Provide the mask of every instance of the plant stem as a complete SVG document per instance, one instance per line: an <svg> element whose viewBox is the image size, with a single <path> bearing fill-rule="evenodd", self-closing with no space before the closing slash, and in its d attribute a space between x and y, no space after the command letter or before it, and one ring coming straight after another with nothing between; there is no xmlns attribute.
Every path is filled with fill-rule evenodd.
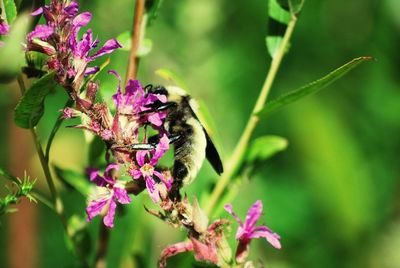
<svg viewBox="0 0 400 268"><path fill-rule="evenodd" d="M36 131L36 127L31 127L30 131L33 138L38 155L45 177L47 183L50 190L53 206L56 212L60 219L66 234L68 238L70 243L74 246L75 253L79 255L83 264L87 267L88 266L83 254L82 253L74 242L72 238L72 233L69 227L67 222L67 218L65 214L63 204L55 186L48 163L48 159L46 159L43 149ZM17 76L17 81L20 87L21 95L25 94L26 88L21 74Z"/></svg>
<svg viewBox="0 0 400 268"><path fill-rule="evenodd" d="M229 183L231 179L235 174L240 166L248 144L255 128L259 121L259 117L257 114L264 106L269 93L285 53L297 21L297 17L292 16L290 21L287 27L281 43L278 50L272 60L271 65L260 93L246 126L244 131L241 136L237 145L234 150L232 155L227 164L226 172L222 174L209 199L205 208L206 213L209 215L216 205L223 192Z"/></svg>
<svg viewBox="0 0 400 268"><path fill-rule="evenodd" d="M61 114L57 119L52 129L52 131L49 137L48 141L46 145L45 154L45 159L48 164L49 161L50 149L55 136L57 132L61 126L63 121L64 121L64 119ZM71 99L67 99L69 100L65 103L64 108L71 106L73 104L73 100Z"/></svg>
<svg viewBox="0 0 400 268"><path fill-rule="evenodd" d="M135 79L137 75L139 58L137 57L137 53L140 43L142 35L141 31L142 29L142 23L145 5L145 0L136 0L135 7L133 23L132 29L131 48L129 57L128 70L127 68L126 82L130 79Z"/></svg>

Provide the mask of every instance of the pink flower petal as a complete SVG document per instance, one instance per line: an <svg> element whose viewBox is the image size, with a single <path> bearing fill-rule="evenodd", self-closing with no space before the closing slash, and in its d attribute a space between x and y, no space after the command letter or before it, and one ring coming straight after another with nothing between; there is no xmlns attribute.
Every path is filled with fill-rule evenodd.
<svg viewBox="0 0 400 268"><path fill-rule="evenodd" d="M109 199L98 200L100 201L95 200L91 201L89 205L86 209L87 216L87 221L91 221L93 218L101 213L105 205L107 204L108 200Z"/></svg>
<svg viewBox="0 0 400 268"><path fill-rule="evenodd" d="M128 194L126 190L126 189L115 187L114 190L114 195L116 199L117 199L119 203L124 204L129 204L131 201L131 199Z"/></svg>
<svg viewBox="0 0 400 268"><path fill-rule="evenodd" d="M106 215L103 220L104 225L110 228L113 228L114 226L114 221L115 213L117 205L115 201L112 199L111 199L108 211Z"/></svg>
<svg viewBox="0 0 400 268"><path fill-rule="evenodd" d="M234 211L233 213L233 208L231 204L226 204L224 207L225 210L234 217L234 219L238 222L240 226L243 226L243 222L241 220L237 215Z"/></svg>
<svg viewBox="0 0 400 268"><path fill-rule="evenodd" d="M244 227L245 225L245 229L253 229L256 223L260 217L262 212L263 206L261 201L259 200L257 200L249 209L246 217Z"/></svg>
<svg viewBox="0 0 400 268"><path fill-rule="evenodd" d="M116 49L118 48L122 48L122 45L118 43L119 42L115 39L111 39L107 41L106 42L102 48L100 48L96 53L95 52L91 58L92 60L96 58L112 52Z"/></svg>

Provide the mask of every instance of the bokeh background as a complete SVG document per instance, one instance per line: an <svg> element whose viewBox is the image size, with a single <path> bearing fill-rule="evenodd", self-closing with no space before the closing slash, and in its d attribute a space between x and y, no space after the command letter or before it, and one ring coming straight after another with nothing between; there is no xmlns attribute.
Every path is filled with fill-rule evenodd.
<svg viewBox="0 0 400 268"><path fill-rule="evenodd" d="M364 64L322 93L302 100L264 119L256 130L255 137L267 134L283 136L289 140L288 148L258 168L258 173L243 184L232 204L243 218L248 207L258 198L264 202L264 222L281 235L283 247L280 251L274 249L262 239L252 243L252 258L270 267L284 268L309 267L400 267L400 134L399 48L400 36L400 2L396 0L335 0L317 1L307 0L293 36L289 53L284 60L273 87L270 99L318 78L355 57L369 55L375 57L376 61ZM244 127L265 77L270 61L265 45L267 30L267 1L186 0L182 1L164 1L158 17L145 35L153 41L152 52L140 61L139 79L144 83L166 83L153 72L160 68L167 68L180 75L188 86L193 96L206 104L216 127L213 134L224 159L228 158ZM59 220L45 205L22 202L17 213L1 218L0 237L0 267L75 267L76 263L64 244L63 231ZM154 267L162 247L184 239L184 231L175 230L144 212L143 203L151 206L148 197L142 194L119 215L112 233L107 267ZM28 131L16 128L12 123L13 109L19 97L19 91L15 82L0 86L1 148L0 164L21 177L25 169L33 177L38 177L38 187L47 190ZM93 12L92 28L102 41L131 29L134 1L125 0L109 1L80 1L82 9ZM56 138L52 151L51 162L64 168L82 171L87 165L87 148L80 130L62 128ZM44 141L67 96L61 89L47 98L45 115L38 129ZM84 216L85 198L60 186L68 215ZM188 191L199 196L217 179L209 165L204 163L200 176ZM110 67L125 75L128 53L121 51L113 54ZM116 79L103 73L100 78L104 97L110 97L116 89ZM192 254L184 254L171 260L171 267L191 267ZM97 219L89 225L93 249L101 220ZM233 244L233 232L230 239Z"/></svg>

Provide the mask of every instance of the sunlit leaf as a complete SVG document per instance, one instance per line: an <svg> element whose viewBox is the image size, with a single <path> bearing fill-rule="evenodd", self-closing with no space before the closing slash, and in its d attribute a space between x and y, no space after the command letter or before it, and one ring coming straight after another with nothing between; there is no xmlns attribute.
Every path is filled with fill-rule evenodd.
<svg viewBox="0 0 400 268"><path fill-rule="evenodd" d="M19 16L11 26L10 34L4 38L4 46L0 48L0 81L6 81L15 77L19 72L22 65L24 61L24 54L22 44L25 39L26 34L28 30L29 24L29 14L24 14Z"/></svg>
<svg viewBox="0 0 400 268"><path fill-rule="evenodd" d="M267 36L266 39L266 43L268 51L272 58L274 58L279 48L282 41L282 37L280 36Z"/></svg>
<svg viewBox="0 0 400 268"><path fill-rule="evenodd" d="M17 15L17 11L16 6L14 0L4 0L3 3L4 5L7 22L10 24L14 21ZM1 8L1 4L0 6Z"/></svg>
<svg viewBox="0 0 400 268"><path fill-rule="evenodd" d="M278 4L277 0L270 0L269 3L269 16L274 19L284 24L288 24L289 20L290 22L290 17L291 17L289 12L283 8L282 7L282 6Z"/></svg>
<svg viewBox="0 0 400 268"><path fill-rule="evenodd" d="M183 89L188 92L188 87L186 83L184 82L183 78L176 73L168 69L164 68L163 68L155 71L156 74L162 78L168 81L173 83L177 86Z"/></svg>
<svg viewBox="0 0 400 268"><path fill-rule="evenodd" d="M258 113L259 116L263 117L283 107L304 97L315 93L321 90L339 79L363 62L368 61L374 59L371 57L361 57L353 59L353 60L338 68L327 75L300 88L292 91L277 98L276 99L266 103L265 107Z"/></svg>
<svg viewBox="0 0 400 268"><path fill-rule="evenodd" d="M151 39L146 38L141 41L141 42L137 52L137 57L143 57L150 53L152 49L153 45L153 43Z"/></svg>
<svg viewBox="0 0 400 268"><path fill-rule="evenodd" d="M131 46L131 35L130 31L124 31L116 37L117 40L122 46L123 47L118 50L126 51L129 51Z"/></svg>
<svg viewBox="0 0 400 268"><path fill-rule="evenodd" d="M65 169L55 166L54 168L57 176L64 185L76 190L84 196L87 197L90 191L91 187L91 185L85 175L72 170Z"/></svg>
<svg viewBox="0 0 400 268"><path fill-rule="evenodd" d="M55 87L56 83L54 79L54 73L49 73L38 80L27 90L17 105L15 109L14 118L14 122L19 126L23 128L31 128L37 125L39 121L43 115L44 111L44 102L45 98L50 92Z"/></svg>
<svg viewBox="0 0 400 268"><path fill-rule="evenodd" d="M285 138L277 136L267 135L255 139L251 144L247 151L245 161L248 163L252 163L256 162L263 161L271 157L277 153L286 149L288 144L288 142Z"/></svg>

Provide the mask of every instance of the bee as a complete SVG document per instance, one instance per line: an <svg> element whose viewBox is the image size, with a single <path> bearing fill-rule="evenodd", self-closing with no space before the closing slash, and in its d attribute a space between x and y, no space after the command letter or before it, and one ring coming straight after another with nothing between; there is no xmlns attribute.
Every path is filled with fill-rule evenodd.
<svg viewBox="0 0 400 268"><path fill-rule="evenodd" d="M186 93L183 89L176 87L167 87L159 86L153 87L149 85L145 87L147 93L164 95L168 98L166 104L158 101L148 106L149 110L142 113L166 111L167 115L164 123L164 127L169 134L169 138L174 147L174 162L172 172L174 180L169 196L172 200L180 198L179 190L185 185L190 184L195 178L206 157L214 169L220 175L223 171L223 164L216 148L207 132L197 116L198 108L197 102ZM137 150L137 147L145 148L147 146L138 144L131 146ZM149 138L149 144L156 144L156 140Z"/></svg>

